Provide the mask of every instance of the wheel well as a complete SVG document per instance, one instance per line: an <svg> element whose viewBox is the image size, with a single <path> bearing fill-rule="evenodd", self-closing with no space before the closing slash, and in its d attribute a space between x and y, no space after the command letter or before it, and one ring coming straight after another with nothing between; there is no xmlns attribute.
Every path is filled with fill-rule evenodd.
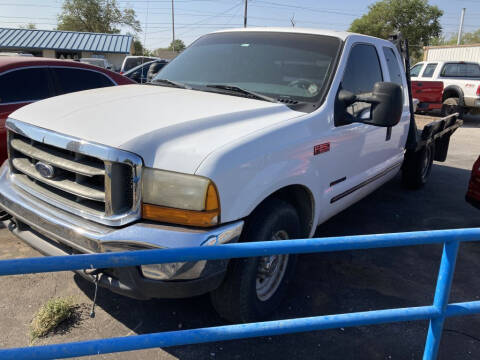
<svg viewBox="0 0 480 360"><path fill-rule="evenodd" d="M303 236L308 237L313 226L314 206L314 201L313 196L309 190L309 189L302 185L291 185L278 190L262 201L257 207L266 201L274 197L285 201L291 204L296 210L299 216Z"/></svg>
<svg viewBox="0 0 480 360"><path fill-rule="evenodd" d="M444 101L449 98L459 98L461 103L463 99L461 95L458 90L451 88L446 90L445 90L443 94L442 101Z"/></svg>

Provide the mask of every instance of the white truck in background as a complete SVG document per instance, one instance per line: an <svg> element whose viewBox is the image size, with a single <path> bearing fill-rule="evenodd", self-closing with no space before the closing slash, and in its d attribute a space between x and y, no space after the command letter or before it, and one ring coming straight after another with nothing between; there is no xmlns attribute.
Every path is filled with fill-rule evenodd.
<svg viewBox="0 0 480 360"><path fill-rule="evenodd" d="M480 63L474 62L452 61L426 61L415 64L411 69L411 80L421 87L423 81L426 84L433 81L443 83L443 93L441 99L441 111L443 116L449 115L458 112L461 118L463 114L470 113L475 114L480 113Z"/></svg>
<svg viewBox="0 0 480 360"><path fill-rule="evenodd" d="M250 28L221 31L203 36L162 69L149 85L132 85L85 91L40 101L13 112L7 122L9 158L0 170L0 197L1 219L12 232L34 248L47 255L90 253L144 249L214 246L240 241L261 241L311 237L318 225L363 198L402 171L404 183L410 187L421 187L428 179L433 160L445 161L450 136L462 123L453 115L428 125L420 132L416 128L409 88L408 52L405 44L352 33L294 28ZM209 293L216 311L225 319L243 322L265 317L277 307L294 277L296 255L280 255L227 261L205 261L83 271L78 273L92 282L99 275L99 285L121 294L141 299L186 297Z"/></svg>

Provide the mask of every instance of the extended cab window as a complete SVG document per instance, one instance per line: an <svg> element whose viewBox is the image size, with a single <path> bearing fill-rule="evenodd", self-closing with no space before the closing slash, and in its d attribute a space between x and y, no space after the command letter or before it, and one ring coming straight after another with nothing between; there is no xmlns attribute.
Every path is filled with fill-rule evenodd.
<svg viewBox="0 0 480 360"><path fill-rule="evenodd" d="M410 73L411 77L418 77L423 66L423 64L417 64L410 69Z"/></svg>
<svg viewBox="0 0 480 360"><path fill-rule="evenodd" d="M32 68L28 69L21 69L12 71L0 76L0 104L15 102L29 102L44 99L50 96L48 73L46 69L40 68Z"/></svg>
<svg viewBox="0 0 480 360"><path fill-rule="evenodd" d="M480 78L480 65L472 63L446 63L443 67L441 72L441 76L446 77L455 77L476 78Z"/></svg>
<svg viewBox="0 0 480 360"><path fill-rule="evenodd" d="M402 78L403 71L402 71L396 56L392 48L384 47L383 49L387 64L390 76L390 81L396 83L401 86L403 87L403 76Z"/></svg>
<svg viewBox="0 0 480 360"><path fill-rule="evenodd" d="M55 75L59 89L58 90L59 94L65 94L73 92L91 89L111 86L115 85L109 78L101 73L94 71L70 68L54 68L52 70Z"/></svg>
<svg viewBox="0 0 480 360"><path fill-rule="evenodd" d="M431 63L426 66L424 71L423 72L422 77L428 77L426 78L432 77L435 70L437 66L437 63Z"/></svg>

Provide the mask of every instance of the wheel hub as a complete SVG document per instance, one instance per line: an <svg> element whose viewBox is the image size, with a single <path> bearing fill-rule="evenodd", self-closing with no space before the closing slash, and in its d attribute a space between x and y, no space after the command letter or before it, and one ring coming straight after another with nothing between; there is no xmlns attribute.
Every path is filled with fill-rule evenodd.
<svg viewBox="0 0 480 360"><path fill-rule="evenodd" d="M285 274L286 268L287 268L289 255L274 255L262 257L260 260L257 269L256 286L256 290L257 296L260 301L266 301L274 295L278 288ZM275 233L271 240L283 240L288 239L288 235L284 229Z"/></svg>

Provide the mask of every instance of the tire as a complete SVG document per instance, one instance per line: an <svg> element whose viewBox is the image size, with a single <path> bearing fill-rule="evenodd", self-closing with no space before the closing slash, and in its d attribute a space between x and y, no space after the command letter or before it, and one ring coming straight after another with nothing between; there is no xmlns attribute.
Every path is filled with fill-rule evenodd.
<svg viewBox="0 0 480 360"><path fill-rule="evenodd" d="M434 142L431 143L420 150L416 152L406 151L405 157L402 169L402 181L405 186L410 189L418 189L424 186L427 182L431 172L435 150Z"/></svg>
<svg viewBox="0 0 480 360"><path fill-rule="evenodd" d="M465 109L460 104L460 99L458 98L449 98L445 99L442 105L441 111L441 115L443 116L447 116L455 113L459 113L459 118L462 118L465 112Z"/></svg>
<svg viewBox="0 0 480 360"><path fill-rule="evenodd" d="M217 312L222 318L231 322L251 322L266 318L278 307L286 293L289 284L294 274L297 257L293 255L281 255L271 257L234 259L230 261L229 268L226 276L219 288L210 293L212 304ZM243 241L255 242L286 238L293 239L301 235L299 217L294 207L283 200L272 198L263 204L256 210L252 214L247 222L245 230L242 236ZM269 272L276 274L270 276Z"/></svg>

